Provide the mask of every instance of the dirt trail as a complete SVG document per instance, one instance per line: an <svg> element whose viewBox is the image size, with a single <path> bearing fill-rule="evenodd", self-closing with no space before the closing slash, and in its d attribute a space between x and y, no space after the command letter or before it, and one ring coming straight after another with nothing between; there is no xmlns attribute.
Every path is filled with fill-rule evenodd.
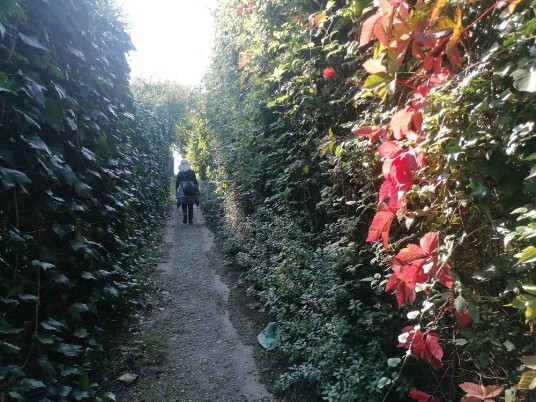
<svg viewBox="0 0 536 402"><path fill-rule="evenodd" d="M152 363L138 369L140 376L137 382L117 393L118 401L154 402L183 401L221 401L230 402L237 401L260 402L273 401L272 397L261 383L252 355L252 348L241 341L230 319L227 304L230 291L214 270L222 261L213 240L213 235L206 226L201 211L196 208L194 212L194 224L182 224L182 211L175 210L167 225L164 241L164 262L159 264L154 278L158 295L150 295L155 304L149 317L144 317L141 332L145 334L145 341L159 351Z"/></svg>

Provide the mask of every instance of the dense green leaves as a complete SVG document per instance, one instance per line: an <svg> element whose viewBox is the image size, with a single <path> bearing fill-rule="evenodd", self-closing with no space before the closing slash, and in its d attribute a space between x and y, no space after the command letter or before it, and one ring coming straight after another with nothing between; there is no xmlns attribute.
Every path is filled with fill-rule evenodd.
<svg viewBox="0 0 536 402"><path fill-rule="evenodd" d="M533 305L535 227L534 202L536 193L534 115L534 39L536 20L534 1L495 5L470 2L438 2L429 14L412 3L398 11L422 18L455 15L463 30L447 19L440 21L450 29L434 35L452 41L443 65L437 62L441 57L425 46L428 55L404 48L403 29L398 25L400 41L386 45L365 21L374 21L373 8L355 1L319 2L296 0L274 0L246 2L224 1L220 7L214 58L206 80L209 95L188 139L188 156L215 187L225 216L226 252L244 270L247 280L286 334L282 347L289 359L289 368L279 383L290 395L303 385L325 400L372 400L405 398L412 385L445 400L458 400L464 395L454 383L482 383L487 386L510 387L519 382L519 359L535 347ZM439 283L417 289L413 306L394 314L393 299L384 293L388 255L416 242L427 232L439 233L439 258L449 261L453 276L447 288ZM389 139L388 129L393 131L399 148L411 153L416 142L423 152L404 194L405 207L391 213L388 249L364 243L379 197L395 194L381 187L384 176L379 158L390 159L385 153L378 155L375 141ZM442 350L442 372L436 373L423 361L415 361L396 349L396 336L409 321L422 327L421 333L438 333ZM435 75L443 80L428 92L422 107L422 121L413 121L408 106L416 87ZM407 137L410 124L417 126L418 141ZM387 14L394 4L379 2ZM394 359L405 359L402 365L388 364ZM416 71L425 63L421 79ZM449 52L458 45L458 56Z"/></svg>
<svg viewBox="0 0 536 402"><path fill-rule="evenodd" d="M82 400L94 397L100 367L103 361L105 329L120 319L132 294L140 287L139 271L151 261L143 253L154 240L154 232L162 220L167 206L168 188L168 154L172 137L166 116L153 114L134 102L129 89L126 53L133 47L110 1L27 1L8 0L0 2L0 180L0 346L0 399L29 400Z"/></svg>

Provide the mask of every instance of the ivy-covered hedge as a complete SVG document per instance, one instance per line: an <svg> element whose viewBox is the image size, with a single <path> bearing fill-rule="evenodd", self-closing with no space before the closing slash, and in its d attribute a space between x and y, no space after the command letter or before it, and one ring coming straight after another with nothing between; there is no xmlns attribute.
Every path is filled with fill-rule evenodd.
<svg viewBox="0 0 536 402"><path fill-rule="evenodd" d="M393 2L270 0L266 1L222 1L212 65L206 79L209 97L189 137L189 156L216 187L225 215L226 252L243 270L253 289L284 331L282 348L289 356L289 369L279 383L288 394L302 388L325 400L459 400L463 398L524 398L534 387L534 330L536 298L535 166L536 138L534 134L535 99L534 40L536 21L534 2Z"/></svg>
<svg viewBox="0 0 536 402"><path fill-rule="evenodd" d="M140 285L138 274L146 259L143 250L149 243L166 210L168 191L167 169L170 135L168 122L134 103L128 87L129 68L124 55L133 47L113 5L110 1L71 0L3 0L0 4L0 394L1 400L82 400L94 396L104 355L103 342L107 330L121 318L131 293Z"/></svg>

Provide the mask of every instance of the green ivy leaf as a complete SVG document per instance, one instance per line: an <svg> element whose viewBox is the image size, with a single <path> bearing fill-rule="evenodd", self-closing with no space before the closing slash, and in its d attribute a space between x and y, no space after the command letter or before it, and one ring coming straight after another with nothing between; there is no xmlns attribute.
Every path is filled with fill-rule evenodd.
<svg viewBox="0 0 536 402"><path fill-rule="evenodd" d="M4 351L6 353L11 355L15 355L19 353L21 349L21 348L17 346L7 342L0 342L0 349Z"/></svg>
<svg viewBox="0 0 536 402"><path fill-rule="evenodd" d="M0 72L0 92L8 92L12 90L8 83L8 75L2 72Z"/></svg>
<svg viewBox="0 0 536 402"><path fill-rule="evenodd" d="M518 358L522 361L522 362L524 366L530 369L536 370L536 355L531 355L533 356L526 356Z"/></svg>
<svg viewBox="0 0 536 402"><path fill-rule="evenodd" d="M69 279L63 274L57 272L53 272L49 271L48 274L49 279L56 283L66 285L72 285Z"/></svg>
<svg viewBox="0 0 536 402"><path fill-rule="evenodd" d="M13 376L15 378L20 377L24 377L25 375L24 371L22 370L20 366L12 365L8 365L6 366L1 366L0 369L0 381L3 380L9 376Z"/></svg>
<svg viewBox="0 0 536 402"><path fill-rule="evenodd" d="M89 332L84 328L78 328L74 331L73 335L78 338L86 338L89 334Z"/></svg>
<svg viewBox="0 0 536 402"><path fill-rule="evenodd" d="M530 65L530 68L519 69L514 71L510 74L514 81L514 87L520 91L531 92L536 92L536 67Z"/></svg>
<svg viewBox="0 0 536 402"><path fill-rule="evenodd" d="M466 300L461 296L463 295L459 295L455 300L454 304L457 311L457 312L462 313L466 310L466 304L467 306Z"/></svg>
<svg viewBox="0 0 536 402"><path fill-rule="evenodd" d="M25 77L26 87L29 90L28 94L32 97L44 108L45 108L45 99L44 90L46 90L46 88L38 84L33 80L27 77Z"/></svg>
<svg viewBox="0 0 536 402"><path fill-rule="evenodd" d="M471 303L469 303L468 306L468 312L471 318L474 322L479 322L480 320L480 312L477 306Z"/></svg>
<svg viewBox="0 0 536 402"><path fill-rule="evenodd" d="M31 294L19 294L18 296L22 301L26 301L39 302L39 297L35 295Z"/></svg>
<svg viewBox="0 0 536 402"><path fill-rule="evenodd" d="M380 85L384 84L392 78L386 73L379 73L377 74L372 74L368 76L364 84L363 85L364 88L374 88Z"/></svg>
<svg viewBox="0 0 536 402"><path fill-rule="evenodd" d="M34 266L42 268L45 271L55 268L55 265L50 263L45 262L36 260L32 260L31 264Z"/></svg>
<svg viewBox="0 0 536 402"><path fill-rule="evenodd" d="M84 271L81 275L82 278L88 280L96 280L95 276L92 274L88 272Z"/></svg>
<svg viewBox="0 0 536 402"><path fill-rule="evenodd" d="M54 344L57 339L57 338L50 335L42 335L34 334L32 338L36 340L38 342L46 345L50 345Z"/></svg>
<svg viewBox="0 0 536 402"><path fill-rule="evenodd" d="M522 253L522 254L519 259L516 263L515 265L518 265L524 263L531 263L535 261L536 261L536 247L532 246L528 246Z"/></svg>
<svg viewBox="0 0 536 402"><path fill-rule="evenodd" d="M51 318L46 321L41 322L40 324L44 329L49 330L56 331L60 331L68 328L63 324L62 323Z"/></svg>
<svg viewBox="0 0 536 402"><path fill-rule="evenodd" d="M63 114L63 108L61 104L55 100L51 98L46 98L45 105L45 110L49 121L52 127L59 131L63 128L63 122L62 124Z"/></svg>
<svg viewBox="0 0 536 402"><path fill-rule="evenodd" d="M19 305L20 304L17 300L9 298L5 298L0 296L0 305L2 305L8 308L13 308Z"/></svg>
<svg viewBox="0 0 536 402"><path fill-rule="evenodd" d="M89 198L91 195L92 188L88 185L82 182L78 181L79 182L76 182L74 186L75 190L76 193L83 198Z"/></svg>
<svg viewBox="0 0 536 402"><path fill-rule="evenodd" d="M52 375L56 374L56 370L55 370L53 365L46 355L41 355L36 358L36 360L41 369L46 373L50 375Z"/></svg>
<svg viewBox="0 0 536 402"><path fill-rule="evenodd" d="M13 327L4 320L5 319L0 318L0 333L5 334L14 334L19 333L23 330L20 328L15 328Z"/></svg>
<svg viewBox="0 0 536 402"><path fill-rule="evenodd" d="M536 296L536 285L528 284L523 284L522 287L524 291L534 296Z"/></svg>
<svg viewBox="0 0 536 402"><path fill-rule="evenodd" d="M68 310L70 314L74 315L78 315L78 314L90 311L90 309L87 304L81 303L75 303L71 305Z"/></svg>
<svg viewBox="0 0 536 402"><path fill-rule="evenodd" d="M26 401L26 398L24 397L19 393L15 391L10 391L9 394L10 397L18 401Z"/></svg>
<svg viewBox="0 0 536 402"><path fill-rule="evenodd" d="M23 43L34 48L45 51L49 50L35 38L36 37L26 35L20 32L18 34Z"/></svg>
<svg viewBox="0 0 536 402"><path fill-rule="evenodd" d="M17 390L20 391L25 392L32 391L36 389L41 389L46 388L45 384L41 381L36 380L29 378L24 378L17 386Z"/></svg>
<svg viewBox="0 0 536 402"><path fill-rule="evenodd" d="M66 356L73 357L79 356L83 351L83 349L81 346L72 344L61 343L58 347L58 352L61 353Z"/></svg>
<svg viewBox="0 0 536 402"><path fill-rule="evenodd" d="M63 72L55 65L52 65L52 64L48 66L48 68L53 75L57 78L61 79L65 79L65 76Z"/></svg>
<svg viewBox="0 0 536 402"><path fill-rule="evenodd" d="M69 396L69 395L73 388L69 386L63 386L58 390L58 394L61 396L65 397Z"/></svg>
<svg viewBox="0 0 536 402"><path fill-rule="evenodd" d="M2 183L5 189L9 189L13 188L17 184L28 184L32 182L25 173L21 172L17 170L0 167L0 175L2 178Z"/></svg>
<svg viewBox="0 0 536 402"><path fill-rule="evenodd" d="M120 294L120 293L115 287L111 286L107 286L103 288L102 292L105 299L115 299L119 298Z"/></svg>
<svg viewBox="0 0 536 402"><path fill-rule="evenodd" d="M394 367L398 366L398 365L401 361L401 359L399 358L392 358L388 359L387 363L389 367Z"/></svg>

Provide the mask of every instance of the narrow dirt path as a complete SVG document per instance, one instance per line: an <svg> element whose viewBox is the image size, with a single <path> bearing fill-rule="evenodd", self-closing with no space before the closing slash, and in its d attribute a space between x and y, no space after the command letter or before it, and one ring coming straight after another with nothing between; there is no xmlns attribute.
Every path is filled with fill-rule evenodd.
<svg viewBox="0 0 536 402"><path fill-rule="evenodd" d="M273 401L272 397L259 381L259 375L252 356L252 348L241 341L230 319L227 304L229 290L214 270L222 261L214 242L213 235L206 226L200 208L194 210L194 224L182 224L182 211L175 210L167 225L164 241L164 261L158 265L154 280L158 295L149 296L154 304L149 317L144 317L137 331L144 334L144 340L149 346L145 354L150 354L152 349L157 351L151 362L142 367L138 367L139 379L135 384L124 388L118 393L118 401L154 402L183 401L220 401L231 402L235 401L262 402Z"/></svg>

